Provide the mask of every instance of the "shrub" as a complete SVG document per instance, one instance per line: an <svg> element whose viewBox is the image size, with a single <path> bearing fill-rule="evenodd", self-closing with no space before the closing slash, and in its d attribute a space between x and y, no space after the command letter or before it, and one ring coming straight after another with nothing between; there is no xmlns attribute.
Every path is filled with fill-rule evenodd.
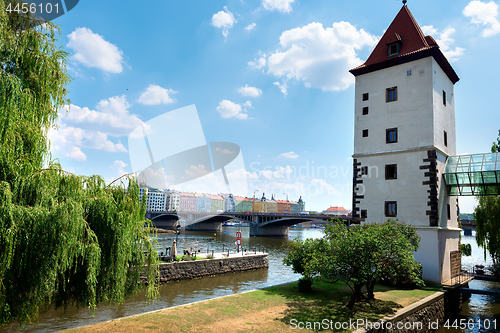
<svg viewBox="0 0 500 333"><path fill-rule="evenodd" d="M303 277L304 278L299 279L298 283L298 287L299 291L304 293L313 291L312 290L312 285L313 281L311 279Z"/></svg>

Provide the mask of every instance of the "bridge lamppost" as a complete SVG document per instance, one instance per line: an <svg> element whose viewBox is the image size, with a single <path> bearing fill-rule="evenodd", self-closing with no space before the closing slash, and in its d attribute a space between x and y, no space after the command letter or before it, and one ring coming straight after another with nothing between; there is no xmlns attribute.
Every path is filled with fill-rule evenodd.
<svg viewBox="0 0 500 333"><path fill-rule="evenodd" d="M178 235L180 234L181 226L179 222L178 223L176 226L176 244L178 240Z"/></svg>
<svg viewBox="0 0 500 333"><path fill-rule="evenodd" d="M284 193L282 193L286 195L286 200L288 203L288 194ZM286 213L289 213L288 210L289 209L286 209Z"/></svg>
<svg viewBox="0 0 500 333"><path fill-rule="evenodd" d="M255 193L260 191L258 190L254 190L254 194L252 202L252 212L254 212L255 208L254 210L255 200Z"/></svg>

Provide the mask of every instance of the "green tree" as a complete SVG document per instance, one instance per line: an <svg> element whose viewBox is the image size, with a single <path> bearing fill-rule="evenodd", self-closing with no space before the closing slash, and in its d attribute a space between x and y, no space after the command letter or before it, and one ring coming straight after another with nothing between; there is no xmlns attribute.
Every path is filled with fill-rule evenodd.
<svg viewBox="0 0 500 333"><path fill-rule="evenodd" d="M476 226L476 241L478 245L484 249L484 255L486 259L487 253L490 253L495 266L500 265L500 196L479 196L477 205L474 212L474 218ZM497 142L493 142L491 153L500 152L500 130L497 138Z"/></svg>
<svg viewBox="0 0 500 333"><path fill-rule="evenodd" d="M16 12L8 13L6 7L15 1L1 0L0 5L0 325L13 321L30 322L37 317L40 308L53 304L65 306L72 303L94 309L101 302L121 303L139 288L139 277L147 264L148 296L154 297L159 293L155 277L157 270L155 247L150 241L148 228L144 228L145 204L140 205L138 185L131 178L125 189L119 186L107 187L100 176L84 177L64 172L58 164L51 161L47 133L53 127L61 107L68 104L66 85L71 81L66 71L67 53L55 46L58 27L49 22L39 25L29 17Z"/></svg>
<svg viewBox="0 0 500 333"><path fill-rule="evenodd" d="M500 131L499 129L498 138L497 136L497 141L492 144L491 152L500 152Z"/></svg>
<svg viewBox="0 0 500 333"><path fill-rule="evenodd" d="M325 235L323 239L308 242L304 241L295 241L291 248L297 250L288 254L286 259L292 258L297 261L285 260L285 263L300 268L294 270L299 273L303 272L304 277L309 278L319 275L324 280L331 282L342 281L348 285L353 292L347 307L351 307L365 297L361 292L364 285L369 293L365 298L374 299L373 289L376 281L385 280L393 283L402 282L411 282L423 286L423 282L420 278L421 265L414 261L413 251L417 251L420 239L414 227L392 221L381 224L369 224L348 227L337 219L334 224L328 224L325 229Z"/></svg>
<svg viewBox="0 0 500 333"><path fill-rule="evenodd" d="M299 290L303 292L310 291L313 282L313 278L319 275L319 271L317 267L321 266L320 261L325 258L322 254L326 253L327 249L327 244L325 243L325 239L308 239L303 240L296 238L287 245L287 253L283 260L283 263L291 267L294 273L300 274L303 276L299 281Z"/></svg>

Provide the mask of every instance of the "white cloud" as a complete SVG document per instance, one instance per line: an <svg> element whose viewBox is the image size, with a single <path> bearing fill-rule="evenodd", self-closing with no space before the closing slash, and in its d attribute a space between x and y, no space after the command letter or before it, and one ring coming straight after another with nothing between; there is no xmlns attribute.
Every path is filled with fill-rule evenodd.
<svg viewBox="0 0 500 333"><path fill-rule="evenodd" d="M261 68L267 65L267 73L279 77L302 80L305 86L320 88L324 91L336 91L345 90L354 83L354 77L347 71L361 64L362 60L358 58L356 51L365 47L372 47L377 43L378 37L372 35L361 29L359 30L348 22L336 22L329 28L323 28L322 24L314 22L305 26L284 31L280 37L280 49L269 55L262 55L260 59L248 63L257 68Z"/></svg>
<svg viewBox="0 0 500 333"><path fill-rule="evenodd" d="M251 97L258 97L262 94L262 90L255 87L250 87L246 84L245 86L240 88L238 91L239 92L244 96Z"/></svg>
<svg viewBox="0 0 500 333"><path fill-rule="evenodd" d="M148 88L143 92L137 101L142 104L149 105L167 104L174 103L176 100L169 96L178 92L170 89L163 88L157 85L150 84Z"/></svg>
<svg viewBox="0 0 500 333"><path fill-rule="evenodd" d="M129 173L125 171L124 168L128 166L128 165L121 160L115 160L111 166L109 167L112 169L117 171L118 175L118 177L122 177L120 176L124 175Z"/></svg>
<svg viewBox="0 0 500 333"><path fill-rule="evenodd" d="M341 198L348 197L352 190L352 184L347 175L344 179L336 179L332 184L325 179L310 177L310 174L303 176L299 176L302 172L294 166L287 165L286 167L278 166L273 169L269 166L262 170L258 170L251 172L247 172L247 176L249 187L249 192L254 194L254 190L258 190L256 197L261 197L264 192L266 197L270 198L273 193L278 197L288 195L289 200L298 200L300 195L307 202L314 202L323 201L327 202L331 201L333 196L337 201ZM349 202L343 203L347 208ZM301 167L306 169L306 165Z"/></svg>
<svg viewBox="0 0 500 333"><path fill-rule="evenodd" d="M286 98L287 94L287 84L285 80L283 80L283 84L280 84L280 82L273 82L274 85L278 86L278 87L282 93L283 93Z"/></svg>
<svg viewBox="0 0 500 333"><path fill-rule="evenodd" d="M210 171L206 170L205 165L201 164L197 166L193 165L191 165L188 170L185 170L185 176L189 178L190 179L201 177L208 174L209 172Z"/></svg>
<svg viewBox="0 0 500 333"><path fill-rule="evenodd" d="M223 35L226 39L228 37L229 31L237 21L234 17L232 13L228 10L226 6L224 6L224 11L220 11L212 16L212 25L217 28L222 28L223 30Z"/></svg>
<svg viewBox="0 0 500 333"><path fill-rule="evenodd" d="M315 178L311 180L310 184L311 186L315 186L315 193L310 193L313 194L326 194L330 196L339 196L343 193L333 186L327 183L324 179L319 179Z"/></svg>
<svg viewBox="0 0 500 333"><path fill-rule="evenodd" d="M262 4L265 9L268 10L272 11L277 10L281 12L288 12L292 11L291 3L295 2L293 1L295 0L262 0Z"/></svg>
<svg viewBox="0 0 500 333"><path fill-rule="evenodd" d="M230 118L235 117L239 119L248 119L248 115L244 112L247 112L246 108L251 107L251 103L252 102L248 101L243 104L237 104L232 102L228 100L222 100L217 108L217 111L220 113L222 118Z"/></svg>
<svg viewBox="0 0 500 333"><path fill-rule="evenodd" d="M495 2L491 1L487 3L480 1L472 1L464 8L463 13L465 17L471 17L471 22L475 24L486 26L482 33L482 37L489 37L498 34L500 31L500 23L497 18L498 14L498 6Z"/></svg>
<svg viewBox="0 0 500 333"><path fill-rule="evenodd" d="M125 95L120 96L115 96L108 99L102 100L96 105L96 110L92 110L86 107L81 107L74 105L69 106L70 113L61 117L63 122L68 124L75 125L82 128L93 131L100 131L115 136L127 135L138 126L143 125L147 127L136 115L129 113L128 109L130 105L127 100Z"/></svg>
<svg viewBox="0 0 500 333"><path fill-rule="evenodd" d="M72 57L72 59L88 67L92 67L97 68L109 73L118 73L122 72L123 52L115 45L107 41L101 36L88 28L82 27L84 28L76 28L72 33L68 35L69 41L66 46L74 50L75 52Z"/></svg>
<svg viewBox="0 0 500 333"><path fill-rule="evenodd" d="M466 49L460 47L456 47L452 49L451 45L456 41L450 37L456 30L450 27L445 28L443 31L439 32L431 25L429 26L423 26L422 29L425 35L430 35L435 39L441 50L449 61L452 62L457 61Z"/></svg>
<svg viewBox="0 0 500 333"><path fill-rule="evenodd" d="M96 131L88 131L83 129L62 124L58 130L51 130L49 133L49 138L53 149L63 151L67 157L74 158L78 160L83 160L83 155L79 147L103 150L110 152L127 152L127 150L121 142L115 143L109 140L107 134ZM78 146L78 150L74 148Z"/></svg>
<svg viewBox="0 0 500 333"><path fill-rule="evenodd" d="M260 58L248 62L248 65L255 68L260 69L266 66L266 57L268 56L260 51L258 53L260 57Z"/></svg>
<svg viewBox="0 0 500 333"><path fill-rule="evenodd" d="M253 23L249 25L244 28L245 30L249 31L255 28L256 27L256 23Z"/></svg>
<svg viewBox="0 0 500 333"><path fill-rule="evenodd" d="M292 151L291 151L287 153L284 153L278 156L278 157L282 157L290 159L296 159L300 156Z"/></svg>
<svg viewBox="0 0 500 333"><path fill-rule="evenodd" d="M79 147L73 146L70 151L66 153L66 157L67 157L80 161L85 161L86 159L86 155L83 153Z"/></svg>
<svg viewBox="0 0 500 333"><path fill-rule="evenodd" d="M231 155L235 154L235 151L232 151L228 149L217 147L216 148L215 150L218 152L221 152L222 154Z"/></svg>
<svg viewBox="0 0 500 333"><path fill-rule="evenodd" d="M51 150L54 156L54 157L63 156L80 161L85 161L87 157L83 152L82 148L102 150L109 152L127 152L127 150L121 142L115 143L109 140L107 134L95 131L88 131L81 128L74 127L61 124L59 129L51 129L48 134L51 146Z"/></svg>
<svg viewBox="0 0 500 333"><path fill-rule="evenodd" d="M127 152L126 147L119 141L115 142L108 138L113 137L127 136L135 127L143 125L147 131L149 126L145 124L135 115L129 113L128 109L131 105L127 102L126 96L122 96L115 96L108 99L102 100L96 105L96 110L92 110L86 107L81 107L74 105L66 106L65 110L69 109L69 113L64 112L59 115L57 122L59 129L51 129L48 134L51 145L51 149L55 157L59 156L63 156L82 161L87 159L81 148L102 150L108 152Z"/></svg>

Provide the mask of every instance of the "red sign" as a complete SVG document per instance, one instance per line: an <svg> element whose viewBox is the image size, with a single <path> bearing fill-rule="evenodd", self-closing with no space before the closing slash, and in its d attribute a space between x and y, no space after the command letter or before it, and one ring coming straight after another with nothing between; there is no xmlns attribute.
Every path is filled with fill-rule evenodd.
<svg viewBox="0 0 500 333"><path fill-rule="evenodd" d="M236 241L236 245L239 246L241 246L241 240L239 237Z"/></svg>
<svg viewBox="0 0 500 333"><path fill-rule="evenodd" d="M237 231L239 232L236 232L236 236L238 240L239 238L241 241L241 232Z"/></svg>

